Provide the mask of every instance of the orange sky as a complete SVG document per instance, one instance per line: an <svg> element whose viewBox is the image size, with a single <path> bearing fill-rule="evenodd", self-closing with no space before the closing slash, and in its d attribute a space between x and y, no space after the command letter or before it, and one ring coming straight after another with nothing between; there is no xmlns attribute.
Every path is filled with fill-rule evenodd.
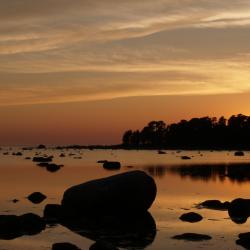
<svg viewBox="0 0 250 250"><path fill-rule="evenodd" d="M53 145L70 144L105 144L120 143L123 132L127 129L141 129L149 120L163 120L168 123L178 121L183 118L188 119L195 116L218 116L222 115L228 116L239 113L250 114L250 94L230 94L228 95L183 96L134 97L113 99L114 100L84 102L60 104L24 105L0 107L1 117L1 121L0 140L2 145L32 145L40 143Z"/></svg>
<svg viewBox="0 0 250 250"><path fill-rule="evenodd" d="M247 102L248 93L250 93L250 4L249 0L180 0L130 0L122 1L112 0L92 1L45 0L41 1L23 0L14 0L8 1L0 0L0 101L1 119L0 144L28 144L41 142L54 144L83 143L112 143L119 142L123 130L129 128L140 128L149 121L155 119L163 119L167 121L174 121L192 116L213 115L230 115L242 112L246 114L250 111ZM216 95L220 95L219 101Z"/></svg>

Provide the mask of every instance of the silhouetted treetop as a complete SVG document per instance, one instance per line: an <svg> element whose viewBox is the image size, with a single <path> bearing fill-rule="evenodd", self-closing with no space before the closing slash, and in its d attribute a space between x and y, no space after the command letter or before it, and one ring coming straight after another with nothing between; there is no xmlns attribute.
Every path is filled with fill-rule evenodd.
<svg viewBox="0 0 250 250"><path fill-rule="evenodd" d="M216 148L220 149L241 148L246 148L250 149L250 117L242 114L232 115L228 120L223 116L217 119L216 117L209 117L193 118L189 120L181 120L180 122L167 125L164 121L150 121L141 131L137 130L135 131L129 130L124 133L123 138L123 147L128 148L198 148L203 149Z"/></svg>

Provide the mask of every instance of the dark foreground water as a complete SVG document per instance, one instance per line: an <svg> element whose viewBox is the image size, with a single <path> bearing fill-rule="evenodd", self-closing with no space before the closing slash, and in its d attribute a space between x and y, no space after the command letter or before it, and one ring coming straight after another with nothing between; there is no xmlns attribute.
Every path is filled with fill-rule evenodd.
<svg viewBox="0 0 250 250"><path fill-rule="evenodd" d="M165 154L159 155L156 151L92 150L65 150L66 158L58 157L62 151L56 150L41 150L23 151L23 156L12 156L12 152L22 151L14 147L9 155L2 155L8 150L3 148L0 152L0 214L11 214L20 215L28 212L32 212L42 216L44 206L48 203L60 203L64 190L71 186L90 180L137 169L141 169L153 176L157 184L158 190L157 198L150 210L151 215L157 226L157 231L154 239L145 239L141 247L149 250L182 249L244 249L235 243L238 233L250 231L250 225L248 221L244 224L238 225L231 221L226 211L220 211L205 209L197 209L194 205L209 199L218 199L222 201L230 201L238 197L250 198L250 169L249 165L243 165L246 171L237 176L232 168L242 168L242 163L250 163L250 153L246 152L244 157L235 157L233 152L222 151L218 152L199 151L169 151ZM12 240L0 240L0 249L12 250L17 249L34 250L51 249L52 243L68 241L83 249L87 249L94 242L90 239L82 236L61 225L53 225L46 228L42 233L32 236L25 236ZM37 151L43 154L54 155L54 163L64 164L63 168L55 173L51 173L40 167L30 160L24 160L28 156L33 157ZM210 241L194 242L175 240L171 238L176 235L188 232L206 234L212 237ZM201 222L191 224L180 221L179 216L189 210L200 213L204 218ZM104 170L101 164L97 164L97 160L115 160L121 162L122 168L118 171L112 171ZM31 193L37 191L46 194L48 198L38 205L33 204L25 198ZM133 244L127 243L126 249L137 249ZM180 160L183 155L191 156L192 160ZM12 202L14 198L19 199L17 203ZM83 159L76 159L79 155ZM233 170L234 175L230 174ZM76 154L70 156L70 153Z"/></svg>

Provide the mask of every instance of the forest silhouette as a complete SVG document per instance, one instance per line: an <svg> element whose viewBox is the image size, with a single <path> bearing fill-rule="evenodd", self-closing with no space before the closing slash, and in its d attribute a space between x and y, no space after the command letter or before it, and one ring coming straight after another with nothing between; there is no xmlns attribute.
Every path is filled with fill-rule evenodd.
<svg viewBox="0 0 250 250"><path fill-rule="evenodd" d="M126 149L164 149L168 148L179 149L250 149L250 117L242 114L232 115L228 120L223 116L218 119L215 117L209 117L209 116L198 118L193 118L189 120L181 120L180 122L167 125L164 121L152 121L140 131L138 130L134 131L128 130L123 134L122 143L122 147Z"/></svg>

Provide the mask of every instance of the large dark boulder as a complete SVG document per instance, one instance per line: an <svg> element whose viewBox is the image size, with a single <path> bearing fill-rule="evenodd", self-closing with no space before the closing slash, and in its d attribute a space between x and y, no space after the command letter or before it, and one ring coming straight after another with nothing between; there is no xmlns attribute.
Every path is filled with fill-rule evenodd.
<svg viewBox="0 0 250 250"><path fill-rule="evenodd" d="M245 199L239 198L234 200L230 203L230 204L228 208L228 213L232 221L236 222L234 223L240 224L245 223L250 215L250 199Z"/></svg>
<svg viewBox="0 0 250 250"><path fill-rule="evenodd" d="M126 214L133 213L131 214L146 212L155 200L157 189L153 178L142 171L132 171L130 172L124 173L101 179L91 181L72 187L65 191L62 202L62 206L64 210L72 211L71 213L81 214L86 216L86 214L112 214L110 215L119 214Z"/></svg>

